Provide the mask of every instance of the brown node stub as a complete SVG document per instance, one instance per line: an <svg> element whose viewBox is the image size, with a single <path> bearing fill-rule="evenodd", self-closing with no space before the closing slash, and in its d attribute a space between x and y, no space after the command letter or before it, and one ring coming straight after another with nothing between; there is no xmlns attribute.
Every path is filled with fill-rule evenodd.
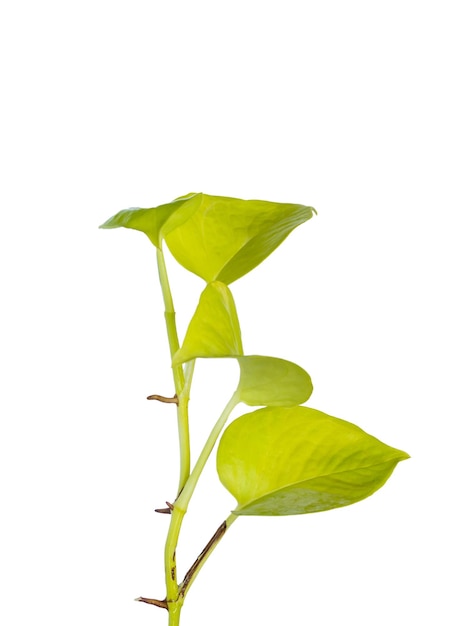
<svg viewBox="0 0 468 626"><path fill-rule="evenodd" d="M136 602L137 601L153 605L168 610L168 604L166 600L160 600L142 597L134 598Z"/></svg>
<svg viewBox="0 0 468 626"><path fill-rule="evenodd" d="M178 405L179 401L176 393L173 397L168 397L157 394L153 394L147 397L148 400L156 400L165 403L172 403Z"/></svg>
<svg viewBox="0 0 468 626"><path fill-rule="evenodd" d="M174 505L167 501L166 502L167 508L161 508L155 509L155 512L166 514L171 514L174 508Z"/></svg>

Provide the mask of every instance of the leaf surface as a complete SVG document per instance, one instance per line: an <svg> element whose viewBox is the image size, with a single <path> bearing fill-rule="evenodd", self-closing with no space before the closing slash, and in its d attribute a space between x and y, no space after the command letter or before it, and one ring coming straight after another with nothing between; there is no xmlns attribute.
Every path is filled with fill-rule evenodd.
<svg viewBox="0 0 468 626"><path fill-rule="evenodd" d="M170 251L179 263L208 282L217 280L229 284L241 277L262 262L287 236L296 227L312 217L314 209L303 205L247 200L203 194L198 194L188 202L193 203L198 202L196 209L191 212L190 217L168 232L165 238Z"/></svg>
<svg viewBox="0 0 468 626"><path fill-rule="evenodd" d="M217 457L217 467L220 480L237 500L238 505L234 512L239 515L289 515L323 511L352 504L369 496L384 484L399 461L409 458L406 453L386 445L353 424L307 407L280 408L268 407L242 416L234 421L225 431L220 441Z"/></svg>
<svg viewBox="0 0 468 626"><path fill-rule="evenodd" d="M134 208L123 210L119 212L104 223L99 227L105 229L111 229L121 227L138 230L146 234L150 240L157 248L161 248L164 235L172 229L175 228L190 217L191 213L195 212L201 199L199 194L189 194L189 195L179 198L170 203L151 208Z"/></svg>
<svg viewBox="0 0 468 626"><path fill-rule="evenodd" d="M241 199L194 193L176 199L172 202L152 208L134 208L121 211L100 226L105 229L124 227L144 232L156 247L161 248L164 239L175 259L184 267L209 282L218 280L228 284L241 277L262 262L287 236L296 227L312 217L315 210L303 205Z"/></svg>
<svg viewBox="0 0 468 626"><path fill-rule="evenodd" d="M272 357L250 355L237 357L240 368L240 378L238 387L239 399L246 404L252 406L294 406L304 403L310 397L313 387L309 374L299 366L289 361Z"/></svg>
<svg viewBox="0 0 468 626"><path fill-rule="evenodd" d="M173 364L178 365L198 357L225 357L242 355L243 351L240 327L233 297L226 284L219 282L213 282L208 284L202 293L196 310L189 324L182 346L174 355Z"/></svg>

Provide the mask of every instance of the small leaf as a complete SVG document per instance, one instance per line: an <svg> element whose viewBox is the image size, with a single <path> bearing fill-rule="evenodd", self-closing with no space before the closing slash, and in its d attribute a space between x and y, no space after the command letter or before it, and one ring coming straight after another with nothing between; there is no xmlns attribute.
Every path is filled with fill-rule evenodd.
<svg viewBox="0 0 468 626"><path fill-rule="evenodd" d="M196 310L189 324L183 344L175 354L173 360L173 365L178 365L198 357L218 357L237 356L243 354L241 334L235 303L229 288L222 282L213 282L208 284L202 293Z"/></svg>
<svg viewBox="0 0 468 626"><path fill-rule="evenodd" d="M314 209L302 205L240 199L202 194L190 199L191 204L198 203L189 217L167 232L165 239L171 252L179 263L208 282L218 280L228 284L238 279L262 262L287 236L296 227L312 217Z"/></svg>
<svg viewBox="0 0 468 626"><path fill-rule="evenodd" d="M234 512L239 515L290 515L322 511L352 504L369 496L384 484L399 461L409 458L406 453L386 445L353 424L307 407L288 408L264 408L242 416L234 421L224 432L219 445L217 459L218 474L222 483L238 501L238 506Z"/></svg>
<svg viewBox="0 0 468 626"><path fill-rule="evenodd" d="M308 373L297 365L289 361L277 358L253 355L237 357L240 368L240 379L238 387L239 399L246 404L252 406L294 406L304 403L310 396L312 392L312 382Z"/></svg>
<svg viewBox="0 0 468 626"><path fill-rule="evenodd" d="M122 227L141 231L147 235L150 240L156 247L161 248L164 235L190 217L191 213L195 211L201 200L200 194L189 194L189 195L179 198L170 203L151 208L133 208L120 211L100 226L100 228L107 229Z"/></svg>

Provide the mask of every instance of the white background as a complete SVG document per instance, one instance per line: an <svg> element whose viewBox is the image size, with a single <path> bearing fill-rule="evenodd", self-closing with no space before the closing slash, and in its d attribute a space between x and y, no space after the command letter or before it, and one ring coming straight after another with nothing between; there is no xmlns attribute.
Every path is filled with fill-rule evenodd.
<svg viewBox="0 0 468 626"><path fill-rule="evenodd" d="M177 449L173 407L145 401L146 394L173 392L152 246L140 232L97 230L97 226L122 208L155 206L192 191L311 204L319 214L297 230L263 265L233 286L247 352L294 359L311 373L316 388L309 405L356 423L385 442L410 452L383 489L362 504L322 514L288 518L242 519L233 526L193 586L184 608L182 625L286 624L357 625L466 624L466 451L467 307L466 303L467 29L464 2L186 1L5 1L0 17L1 77L1 360L1 622L8 626L33 624L138 626L167 623L165 612L132 601L137 595L163 597L162 551L168 518L152 512L176 491ZM235 503L217 482L212 464L186 520L179 553L182 574ZM236 375L230 364L200 364L194 380L192 431L196 451L227 397ZM181 330L195 307L202 282L169 265Z"/></svg>

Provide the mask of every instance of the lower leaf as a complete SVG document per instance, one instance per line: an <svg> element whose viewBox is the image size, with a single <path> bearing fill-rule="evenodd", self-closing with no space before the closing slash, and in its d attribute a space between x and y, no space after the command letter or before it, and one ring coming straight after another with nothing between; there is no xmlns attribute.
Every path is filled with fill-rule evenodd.
<svg viewBox="0 0 468 626"><path fill-rule="evenodd" d="M297 406L292 408L278 407L268 407L242 416L234 421L224 432L219 445L217 459L218 474L222 483L239 502L234 512L239 515L291 515L323 511L352 504L369 496L385 483L399 462L409 457L406 453L385 444L353 424L307 407Z"/></svg>

